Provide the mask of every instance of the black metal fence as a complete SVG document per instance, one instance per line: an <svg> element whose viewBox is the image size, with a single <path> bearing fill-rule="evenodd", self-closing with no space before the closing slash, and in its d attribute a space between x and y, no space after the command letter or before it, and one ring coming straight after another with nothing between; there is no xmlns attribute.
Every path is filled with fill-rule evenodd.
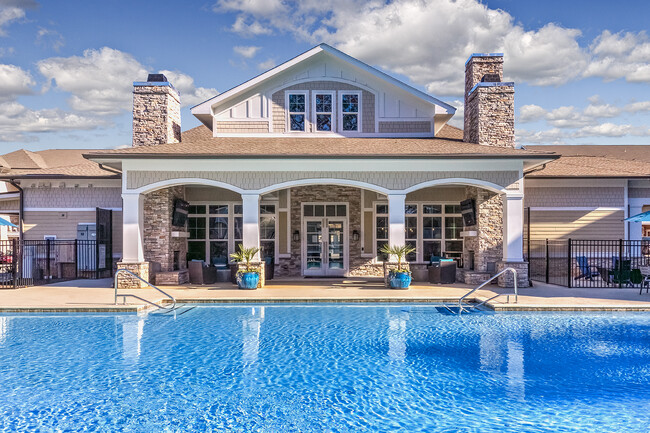
<svg viewBox="0 0 650 433"><path fill-rule="evenodd" d="M569 287L639 287L643 282L644 277L648 274L650 266L650 241L644 240L550 240L531 240L527 242L527 259L529 263L529 278L534 281L544 282Z"/></svg>
<svg viewBox="0 0 650 433"><path fill-rule="evenodd" d="M0 241L0 288L14 288L82 278L86 279L103 278L111 275L113 266L110 245L99 243L95 240L14 240Z"/></svg>

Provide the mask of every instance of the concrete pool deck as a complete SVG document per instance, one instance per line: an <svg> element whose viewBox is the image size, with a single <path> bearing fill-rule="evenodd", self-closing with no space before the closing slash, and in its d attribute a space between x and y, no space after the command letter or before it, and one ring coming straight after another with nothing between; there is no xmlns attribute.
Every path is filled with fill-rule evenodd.
<svg viewBox="0 0 650 433"><path fill-rule="evenodd" d="M380 279L348 278L332 280L300 279L273 281L264 288L256 290L238 290L234 285L227 283L208 286L162 286L161 288L176 298L178 303L265 302L455 302L472 288L461 284L438 286L425 283L414 283L409 290L392 290L384 288ZM111 279L96 280L77 280L60 283L16 289L0 290L0 312L141 312L151 308L145 303L132 298L125 304L114 305L114 292ZM535 282L535 287L520 289L518 303L514 303L514 297L500 297L488 303L488 307L496 311L650 311L650 294L639 295L639 288L589 289L567 288ZM153 289L138 289L134 290L120 290L120 293L132 293L160 305L166 302L165 297ZM469 300L480 302L498 293L511 293L512 289L501 289L495 286L489 286L472 294Z"/></svg>

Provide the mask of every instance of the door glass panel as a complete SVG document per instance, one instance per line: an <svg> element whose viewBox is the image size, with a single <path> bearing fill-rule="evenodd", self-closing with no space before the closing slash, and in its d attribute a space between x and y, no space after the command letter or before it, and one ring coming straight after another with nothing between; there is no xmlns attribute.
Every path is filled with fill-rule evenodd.
<svg viewBox="0 0 650 433"><path fill-rule="evenodd" d="M344 269L344 264L343 259L344 253L343 226L343 222L328 222L328 229L329 236L328 243L328 257L329 269Z"/></svg>
<svg viewBox="0 0 650 433"><path fill-rule="evenodd" d="M308 221L306 224L306 257L307 255L306 266L307 270L321 269L322 265L322 221Z"/></svg>

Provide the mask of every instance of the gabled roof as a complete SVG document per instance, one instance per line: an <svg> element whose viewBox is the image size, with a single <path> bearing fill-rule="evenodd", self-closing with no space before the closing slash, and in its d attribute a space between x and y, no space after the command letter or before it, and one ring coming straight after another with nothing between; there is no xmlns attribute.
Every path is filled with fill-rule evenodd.
<svg viewBox="0 0 650 433"><path fill-rule="evenodd" d="M326 44L322 43L321 44L275 67L247 81L197 105L191 108L192 114L198 117L205 115L212 114L210 110L212 106L226 100L251 88L304 61L321 53L326 53L334 57L369 73L415 96L428 102L445 108L452 115L456 112L456 108L430 95L404 83L385 73L338 50Z"/></svg>

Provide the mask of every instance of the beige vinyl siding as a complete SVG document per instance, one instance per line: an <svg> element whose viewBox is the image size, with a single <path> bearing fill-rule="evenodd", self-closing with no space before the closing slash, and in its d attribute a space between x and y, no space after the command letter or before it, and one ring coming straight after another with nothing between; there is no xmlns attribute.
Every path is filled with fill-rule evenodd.
<svg viewBox="0 0 650 433"><path fill-rule="evenodd" d="M612 240L624 238L623 210L578 210L556 211L532 211L530 213L530 231L532 240L555 239L577 239Z"/></svg>
<svg viewBox="0 0 650 433"><path fill-rule="evenodd" d="M45 235L54 235L60 240L72 240L77 238L77 227L79 223L96 223L95 211L70 211L66 212L50 211L26 211L24 222L24 239L29 240L43 240ZM113 211L113 253L116 257L122 255L122 211Z"/></svg>
<svg viewBox="0 0 650 433"><path fill-rule="evenodd" d="M20 206L20 204L19 199L11 199L9 200L0 200L0 211L18 211Z"/></svg>

